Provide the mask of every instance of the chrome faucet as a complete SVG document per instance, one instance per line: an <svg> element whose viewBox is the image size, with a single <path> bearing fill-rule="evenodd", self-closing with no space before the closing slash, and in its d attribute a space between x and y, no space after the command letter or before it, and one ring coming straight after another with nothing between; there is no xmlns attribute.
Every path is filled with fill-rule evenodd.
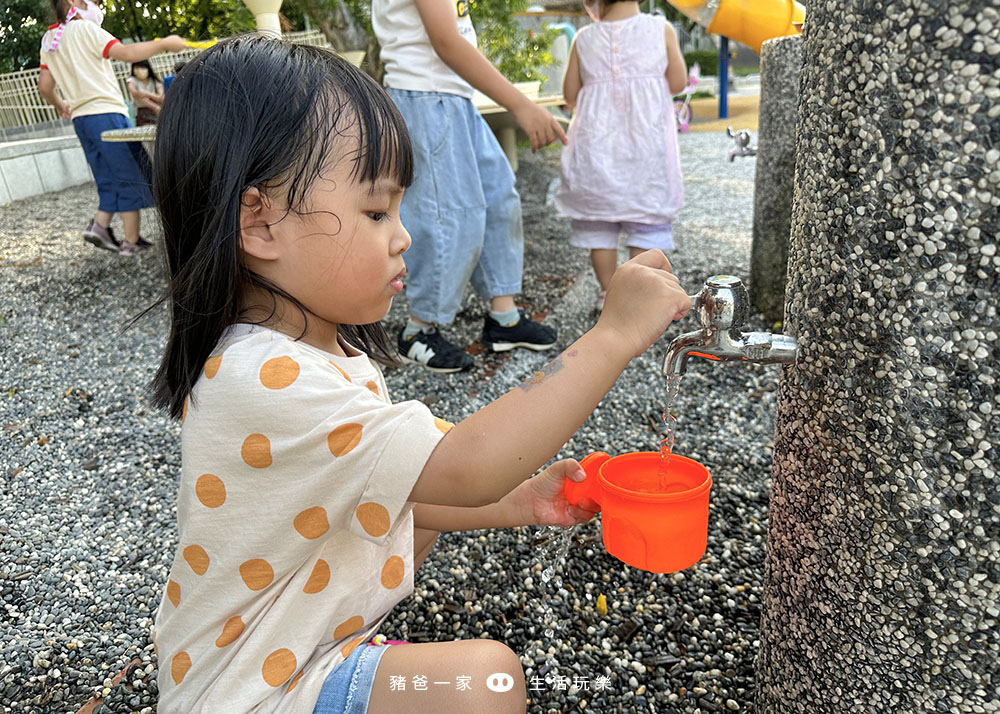
<svg viewBox="0 0 1000 714"><path fill-rule="evenodd" d="M745 332L741 330L749 315L749 296L741 280L735 276L717 275L709 278L698 295L692 296L692 309L696 311L702 326L700 330L680 335L671 342L664 365L664 373L668 375L685 374L688 356L696 356L718 361L746 361L760 363L794 363L797 353L797 342L793 337L765 332Z"/></svg>
<svg viewBox="0 0 1000 714"><path fill-rule="evenodd" d="M735 148L728 153L728 161L732 163L736 156L755 156L758 148L749 146L751 140L751 136L749 130L743 129L737 132L733 131L732 127L727 127L727 135L735 140Z"/></svg>

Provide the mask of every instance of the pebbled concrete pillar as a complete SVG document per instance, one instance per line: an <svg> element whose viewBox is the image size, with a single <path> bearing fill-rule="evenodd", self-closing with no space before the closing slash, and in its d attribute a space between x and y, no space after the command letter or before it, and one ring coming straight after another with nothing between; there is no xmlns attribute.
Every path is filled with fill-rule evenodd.
<svg viewBox="0 0 1000 714"><path fill-rule="evenodd" d="M785 283L795 170L795 140L800 77L802 65L802 35L797 35L764 41L760 55L761 90L755 184L752 252L749 290L753 304L770 321L781 320L785 298Z"/></svg>
<svg viewBox="0 0 1000 714"><path fill-rule="evenodd" d="M1000 15L996 3L961 0L818 0L808 5L797 146L796 181L785 304L786 332L799 337L800 363L785 369L778 397L772 493L755 711L759 714L879 714L1000 712L1000 482L998 472L1000 381L1000 269Z"/></svg>

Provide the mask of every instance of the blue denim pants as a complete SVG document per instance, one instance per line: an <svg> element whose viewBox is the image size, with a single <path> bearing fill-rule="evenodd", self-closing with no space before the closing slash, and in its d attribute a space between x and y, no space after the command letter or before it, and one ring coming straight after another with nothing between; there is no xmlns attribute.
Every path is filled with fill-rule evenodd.
<svg viewBox="0 0 1000 714"><path fill-rule="evenodd" d="M99 197L99 210L111 213L134 211L154 205L150 190L150 166L149 159L139 142L106 142L101 139L101 133L106 130L129 128L129 123L124 114L108 113L74 118L73 125L95 179Z"/></svg>
<svg viewBox="0 0 1000 714"><path fill-rule="evenodd" d="M520 293L523 267L523 233L520 201L513 172L494 135L469 98L446 93L390 89L386 90L397 106L410 132L414 153L414 184L405 192L400 216L413 241L404 257L408 272L406 292L411 315L421 320L441 324L452 322L461 306L466 285L470 283L482 299Z"/></svg>

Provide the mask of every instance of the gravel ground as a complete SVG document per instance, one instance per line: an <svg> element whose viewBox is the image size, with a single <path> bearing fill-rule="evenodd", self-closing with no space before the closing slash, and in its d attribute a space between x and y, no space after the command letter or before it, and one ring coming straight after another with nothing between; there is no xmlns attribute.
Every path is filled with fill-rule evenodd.
<svg viewBox="0 0 1000 714"><path fill-rule="evenodd" d="M165 312L159 311L124 333L125 322L157 297L163 283L160 257L154 252L126 259L89 247L78 234L96 202L93 185L0 207L0 478L0 708L16 712L75 712L96 694L106 696L98 712L155 712L155 660L148 632L175 545L174 495L180 464L178 426L150 408L144 393L165 336ZM533 714L586 709L602 712L678 712L751 711L766 526L777 367L719 367L692 362L674 409L678 416L676 452L701 460L714 473L708 551L701 563L679 574L658 576L628 568L604 552L597 519L572 531L566 559L557 561L538 542L554 534L535 528L446 534L417 576L416 593L393 610L383 630L388 637L418 641L488 636L505 642L523 656ZM732 142L722 134L681 135L688 204L676 225L675 269L692 293L710 273L749 273L754 160L725 161ZM518 177L524 209L526 241L524 307L558 327L561 348L591 326L595 285L585 253L567 247L568 225L545 204L552 180L558 175L558 152L523 155ZM668 339L695 324L688 318L630 367L559 457L656 449L665 392L660 370ZM548 359L526 352L504 357L480 355L472 373L439 377L409 366L386 374L395 399L422 398L442 417L457 422L525 379ZM477 340L485 307L471 296L449 334L469 342ZM406 307L400 300L387 319L391 330L402 326ZM144 234L156 239L155 216L144 215ZM556 576L545 582L540 571L552 564ZM133 661L120 686L110 681ZM605 595L607 614L598 611L598 596Z"/></svg>

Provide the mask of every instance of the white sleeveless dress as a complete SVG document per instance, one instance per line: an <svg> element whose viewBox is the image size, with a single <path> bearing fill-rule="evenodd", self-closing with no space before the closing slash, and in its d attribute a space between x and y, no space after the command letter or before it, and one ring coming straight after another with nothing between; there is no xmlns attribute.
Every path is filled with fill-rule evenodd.
<svg viewBox="0 0 1000 714"><path fill-rule="evenodd" d="M628 222L652 225L670 224L683 204L683 183L679 159L673 100L665 78L667 60L664 18L641 14L616 22L598 22L584 28L575 36L582 83L568 135L569 143L562 151L562 177L555 204L561 215L584 221Z"/></svg>

